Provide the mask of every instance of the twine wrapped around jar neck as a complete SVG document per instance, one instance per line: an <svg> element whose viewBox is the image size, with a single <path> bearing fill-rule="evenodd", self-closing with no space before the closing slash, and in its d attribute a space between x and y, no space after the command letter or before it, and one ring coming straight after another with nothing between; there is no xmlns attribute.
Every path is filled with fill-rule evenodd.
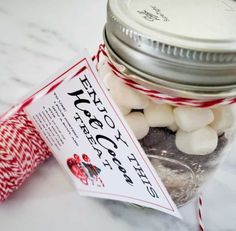
<svg viewBox="0 0 236 231"><path fill-rule="evenodd" d="M203 108L209 108L213 107L218 106L228 105L236 103L236 96L231 97L223 97L215 98L210 100L206 100L197 98L192 98L173 96L157 90L147 88L147 87L142 85L137 81L134 80L133 75L129 75L125 73L120 71L116 66L116 64L112 60L106 50L105 44L101 44L97 53L94 57L93 55L93 60L98 63L103 59L105 59L105 61L108 65L114 75L121 79L125 84L140 92L141 93L146 95L155 101L157 101L161 103L165 103L170 104L176 106L187 106Z"/></svg>

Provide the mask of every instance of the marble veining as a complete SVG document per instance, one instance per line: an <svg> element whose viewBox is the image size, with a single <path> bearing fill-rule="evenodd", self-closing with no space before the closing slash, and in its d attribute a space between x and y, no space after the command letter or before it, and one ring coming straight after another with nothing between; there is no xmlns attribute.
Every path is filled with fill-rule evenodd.
<svg viewBox="0 0 236 231"><path fill-rule="evenodd" d="M98 46L102 39L102 33L105 22L106 1L84 0L50 0L46 1L38 0L33 1L27 0L1 0L0 6L0 113L2 113L31 91L78 54L80 48L88 48L91 54L95 53ZM139 209L123 203L79 197L75 190L55 160L51 158L39 168L31 178L0 207L0 216L1 230L14 231L32 230L36 231L47 230L72 230L76 229L84 231L98 230L131 231L135 230L160 231L198 231L197 219L196 200L179 209L183 216L183 221L159 212L146 209ZM204 196L204 222L207 231L236 231L236 221L235 217L236 207L236 154L236 143L233 149L224 163L211 180L202 191Z"/></svg>

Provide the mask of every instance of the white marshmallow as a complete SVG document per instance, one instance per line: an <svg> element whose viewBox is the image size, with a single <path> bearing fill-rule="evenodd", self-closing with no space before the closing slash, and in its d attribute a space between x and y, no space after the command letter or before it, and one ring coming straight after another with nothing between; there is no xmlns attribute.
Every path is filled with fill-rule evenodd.
<svg viewBox="0 0 236 231"><path fill-rule="evenodd" d="M119 83L121 82L117 81L117 77L115 76L111 73L110 73L106 75L103 80L105 85L108 89L113 88L118 84L116 83L121 84ZM110 94L113 99L121 112L124 115L128 115L131 111L132 108L129 108L125 106L119 104L119 103L113 95L111 91L113 90L110 90Z"/></svg>
<svg viewBox="0 0 236 231"><path fill-rule="evenodd" d="M149 105L149 101L148 97L142 94L123 83L121 79L120 79L111 72L107 72L104 76L103 78L104 84L110 91L110 93L114 101L119 105L123 106L127 108L136 109L143 109L147 107Z"/></svg>
<svg viewBox="0 0 236 231"><path fill-rule="evenodd" d="M110 89L112 85L115 80L116 77L115 77L113 73L109 72L107 72L103 77L103 82L107 89Z"/></svg>
<svg viewBox="0 0 236 231"><path fill-rule="evenodd" d="M179 150L187 154L198 155L204 155L212 153L216 148L218 143L218 136L215 130L208 126L204 127L192 132L187 132L182 130L178 130L176 134L176 145Z"/></svg>
<svg viewBox="0 0 236 231"><path fill-rule="evenodd" d="M144 114L149 126L154 127L166 127L171 125L174 123L174 119L173 110L171 106L166 104L157 104L152 102L148 107L144 109Z"/></svg>
<svg viewBox="0 0 236 231"><path fill-rule="evenodd" d="M197 108L189 107L181 107L174 109L175 120L178 126L183 130L188 132L196 130L200 128L202 128L209 124L213 121L214 117L212 110L208 109Z"/></svg>
<svg viewBox="0 0 236 231"><path fill-rule="evenodd" d="M171 125L167 126L168 129L174 132L176 132L178 129L178 124L177 126L176 122L173 122Z"/></svg>
<svg viewBox="0 0 236 231"><path fill-rule="evenodd" d="M120 105L117 104L117 105L119 109L123 116L124 115L128 115L131 111L131 109L124 106Z"/></svg>
<svg viewBox="0 0 236 231"><path fill-rule="evenodd" d="M126 70L125 66L117 63L113 61L112 64L113 62L113 64L121 73L125 71Z"/></svg>
<svg viewBox="0 0 236 231"><path fill-rule="evenodd" d="M149 127L145 118L143 114L144 113L138 112L133 112L126 116L125 117L125 118L130 128L133 132L135 136L138 140L141 139L147 135L149 131Z"/></svg>
<svg viewBox="0 0 236 231"><path fill-rule="evenodd" d="M118 104L124 106L128 108L137 109L142 109L146 108L149 104L149 99L144 95L133 89L125 84L117 77L113 77L113 79L110 79L107 83L110 90L113 98L117 103Z"/></svg>
<svg viewBox="0 0 236 231"><path fill-rule="evenodd" d="M230 107L228 106L222 106L224 107L220 107L213 109L212 110L214 114L214 121L209 125L216 130L218 134L222 134L222 133L233 125L234 119L232 111Z"/></svg>
<svg viewBox="0 0 236 231"><path fill-rule="evenodd" d="M101 62L100 62L97 67L99 73L101 78L103 79L107 74L111 73L111 72L110 68L105 60Z"/></svg>

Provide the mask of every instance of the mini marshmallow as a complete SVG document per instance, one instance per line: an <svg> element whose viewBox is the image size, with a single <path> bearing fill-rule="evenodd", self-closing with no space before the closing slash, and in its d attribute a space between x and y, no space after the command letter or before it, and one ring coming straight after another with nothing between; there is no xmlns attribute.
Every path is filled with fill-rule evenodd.
<svg viewBox="0 0 236 231"><path fill-rule="evenodd" d="M218 136L215 130L208 126L206 126L206 127L198 129L198 130L190 132L187 132L182 130L178 130L176 134L176 145L179 150L187 154L198 155L204 155L212 153L216 148L218 143Z"/></svg>
<svg viewBox="0 0 236 231"><path fill-rule="evenodd" d="M110 68L107 63L105 59L104 61L100 62L97 67L100 77L103 79L107 74L112 72L110 69Z"/></svg>
<svg viewBox="0 0 236 231"><path fill-rule="evenodd" d="M138 112L133 112L126 116L125 117L125 118L130 128L133 132L135 136L138 140L143 138L147 135L149 131L149 127L147 122L143 114L144 113Z"/></svg>
<svg viewBox="0 0 236 231"><path fill-rule="evenodd" d="M103 77L103 82L107 89L110 89L112 85L113 84L116 77L115 77L113 73L109 72L107 72Z"/></svg>
<svg viewBox="0 0 236 231"><path fill-rule="evenodd" d="M204 127L209 124L213 121L214 117L212 110L208 109L197 108L189 107L180 107L174 109L175 120L178 126L183 130L188 132L196 130Z"/></svg>
<svg viewBox="0 0 236 231"><path fill-rule="evenodd" d="M177 122L174 122L170 125L166 127L173 132L176 132L178 129L179 128L177 124L175 123Z"/></svg>
<svg viewBox="0 0 236 231"><path fill-rule="evenodd" d="M228 106L222 106L224 107L220 107L213 109L212 110L214 114L214 121L209 125L216 130L218 134L222 134L222 133L233 125L234 119L232 111L230 107Z"/></svg>
<svg viewBox="0 0 236 231"><path fill-rule="evenodd" d="M174 119L173 110L171 106L166 104L157 104L153 102L152 101L148 107L144 109L144 114L147 121L150 127L166 127L171 125L174 123Z"/></svg>
<svg viewBox="0 0 236 231"><path fill-rule="evenodd" d="M103 80L106 87L109 89L113 99L118 105L121 105L127 108L136 109L142 109L146 108L149 104L149 100L148 97L142 94L128 86L118 77L116 76L111 72L107 74L106 74Z"/></svg>
<svg viewBox="0 0 236 231"><path fill-rule="evenodd" d="M114 62L112 62L117 69L118 70L122 73L123 72L125 72L126 68L125 66L117 63L113 61Z"/></svg>
<svg viewBox="0 0 236 231"><path fill-rule="evenodd" d="M117 81L118 76L117 78L113 73L110 73L106 75L103 80L104 81L104 85L110 90L109 92L111 96L117 105L123 115L125 115L129 114L132 108L131 107L127 107L120 104L118 98L117 100L117 96L116 98L113 93L114 91L113 89L117 86L121 84L121 81L118 79Z"/></svg>
<svg viewBox="0 0 236 231"><path fill-rule="evenodd" d="M123 83L118 77L114 77L113 80L111 78L107 83L109 88L111 92L111 94L113 98L117 103L118 104L124 106L128 108L137 109L142 109L146 108L149 104L149 100L148 97L142 94Z"/></svg>
<svg viewBox="0 0 236 231"><path fill-rule="evenodd" d="M123 116L124 115L128 115L131 111L131 109L124 106L120 105L117 104L117 105L119 109Z"/></svg>

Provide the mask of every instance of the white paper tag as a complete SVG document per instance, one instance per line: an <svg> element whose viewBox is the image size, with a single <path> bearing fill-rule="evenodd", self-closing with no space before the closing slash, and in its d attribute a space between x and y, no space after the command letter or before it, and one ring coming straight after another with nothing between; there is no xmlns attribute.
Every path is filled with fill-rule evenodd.
<svg viewBox="0 0 236 231"><path fill-rule="evenodd" d="M27 107L26 112L30 117L45 141L51 149L54 155L60 164L66 171L69 175L78 191L81 195L122 201L132 203L162 211L180 218L181 217L175 205L163 184L159 178L138 142L128 127L112 100L98 75L93 63L87 54L83 54L74 65L58 75L52 83L43 89L43 94L38 100Z"/></svg>

